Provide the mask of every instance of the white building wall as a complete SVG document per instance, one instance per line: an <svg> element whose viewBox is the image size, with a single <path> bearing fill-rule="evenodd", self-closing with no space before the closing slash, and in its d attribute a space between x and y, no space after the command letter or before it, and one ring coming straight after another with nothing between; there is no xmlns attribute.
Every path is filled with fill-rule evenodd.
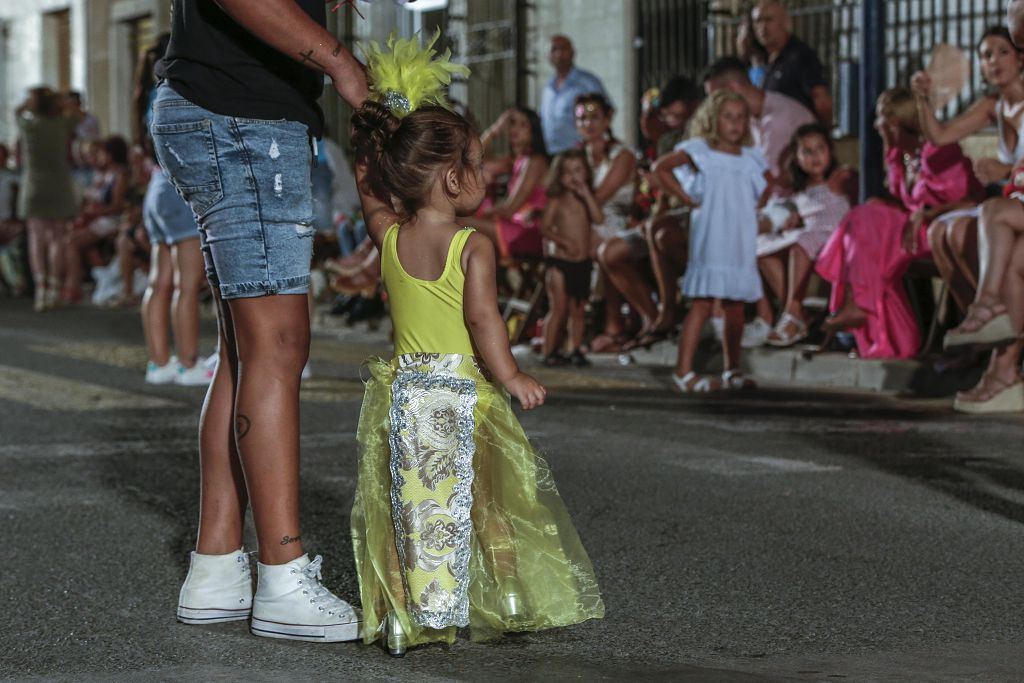
<svg viewBox="0 0 1024 683"><path fill-rule="evenodd" d="M7 25L8 37L0 68L4 70L3 91L0 95L3 115L0 119L0 139L8 140L13 132L10 113L25 97L29 88L46 83L55 78L56 66L54 62L53 46L44 30L44 14L55 11L70 10L71 35L71 88L87 92L87 0L0 0L0 17Z"/></svg>
<svg viewBox="0 0 1024 683"><path fill-rule="evenodd" d="M532 58L537 67L537 73L530 82L531 106L538 107L544 87L553 75L553 69L547 61L551 35L566 34L575 44L577 66L596 75L601 79L617 110L613 124L613 131L618 138L635 145L639 93L636 82L636 53L632 46L635 35L636 0L537 0L533 8L528 48L534 51Z"/></svg>

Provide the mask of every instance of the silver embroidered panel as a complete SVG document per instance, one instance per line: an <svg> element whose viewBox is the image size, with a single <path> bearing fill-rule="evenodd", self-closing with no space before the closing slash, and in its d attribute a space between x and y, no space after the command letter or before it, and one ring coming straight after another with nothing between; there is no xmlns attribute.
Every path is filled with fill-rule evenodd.
<svg viewBox="0 0 1024 683"><path fill-rule="evenodd" d="M410 617L420 626L434 628L469 625L468 585L472 527L471 519L474 445L474 410L477 400L476 382L454 374L464 358L456 355L417 354L401 357L392 389L390 414L391 494L396 543Z"/></svg>

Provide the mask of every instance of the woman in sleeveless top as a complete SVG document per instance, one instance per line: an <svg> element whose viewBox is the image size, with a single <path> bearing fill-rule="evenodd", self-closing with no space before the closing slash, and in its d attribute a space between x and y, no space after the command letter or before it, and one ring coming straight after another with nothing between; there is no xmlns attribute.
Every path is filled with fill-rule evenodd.
<svg viewBox="0 0 1024 683"><path fill-rule="evenodd" d="M594 174L594 196L604 213L605 221L601 224L594 225L591 243L594 254L600 263L601 247L614 238L627 238L634 233L639 237L639 232L630 229L629 217L635 195L637 162L635 152L614 138L610 129L614 111L609 101L600 92L577 96L575 108L576 125L583 140L583 146ZM624 296L603 265L600 272L605 301L605 324L603 332L592 340L590 350L594 352L619 352L630 339L621 312ZM657 313L652 301L653 316L640 311L646 326Z"/></svg>
<svg viewBox="0 0 1024 683"><path fill-rule="evenodd" d="M547 202L543 180L548 170L548 158L539 117L533 110L522 107L512 107L505 111L494 124L480 137L485 153L499 133L507 134L511 151L510 155L488 161L484 170L491 176L510 174L506 198L496 203L490 200L482 204L475 217L465 222L495 242L502 258L542 257L542 240L538 221Z"/></svg>
<svg viewBox="0 0 1024 683"><path fill-rule="evenodd" d="M963 114L945 123L939 122L930 103L931 79L927 72L919 72L912 77L913 89L920 102L922 131L929 142L939 145L957 142L991 125L996 125L998 137L997 159L979 159L973 169L984 185L996 184L1007 178L1015 162L1024 156L1024 80L1020 77L1024 63L1024 53L1016 48L1006 28L1001 26L988 29L979 43L978 51L983 77L997 92L980 98ZM977 232L979 211L977 207L952 212L939 217L930 227L928 235L935 263L956 304L964 311L974 298L978 280L978 251Z"/></svg>

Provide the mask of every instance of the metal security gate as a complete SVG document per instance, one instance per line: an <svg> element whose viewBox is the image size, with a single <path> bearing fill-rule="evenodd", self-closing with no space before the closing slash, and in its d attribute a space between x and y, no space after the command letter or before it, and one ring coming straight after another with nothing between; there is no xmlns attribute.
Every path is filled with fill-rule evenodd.
<svg viewBox="0 0 1024 683"><path fill-rule="evenodd" d="M640 0L637 4L637 35L634 46L637 50L638 80L640 93L652 87L660 87L673 75L685 75L698 81L708 62L707 24L708 16L708 0Z"/></svg>

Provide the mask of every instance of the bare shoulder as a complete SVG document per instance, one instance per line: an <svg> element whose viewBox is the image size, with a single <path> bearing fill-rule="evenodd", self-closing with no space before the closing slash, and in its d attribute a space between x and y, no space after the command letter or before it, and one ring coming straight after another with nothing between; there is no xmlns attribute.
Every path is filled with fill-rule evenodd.
<svg viewBox="0 0 1024 683"><path fill-rule="evenodd" d="M489 264L493 271L495 261L494 246L492 242L484 235L474 230L470 232L462 252L461 259L461 264L463 272L469 274L471 264L480 267L487 267Z"/></svg>

